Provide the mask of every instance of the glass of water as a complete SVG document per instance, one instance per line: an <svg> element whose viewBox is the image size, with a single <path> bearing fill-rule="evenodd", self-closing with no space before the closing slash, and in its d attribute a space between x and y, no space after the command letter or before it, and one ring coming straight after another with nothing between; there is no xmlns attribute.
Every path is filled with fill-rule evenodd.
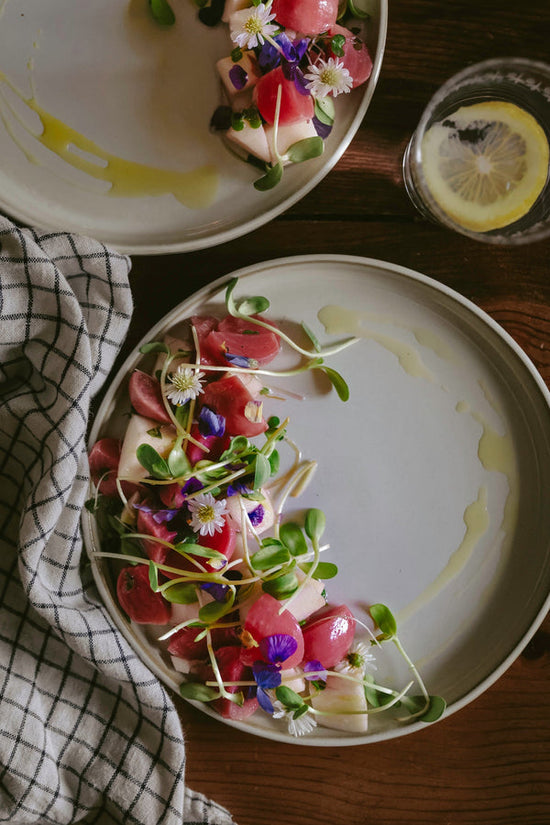
<svg viewBox="0 0 550 825"><path fill-rule="evenodd" d="M430 100L406 149L403 160L404 182L411 201L424 216L474 239L495 244L520 244L539 240L550 235L550 66L521 58L498 58L473 65L448 80Z"/></svg>

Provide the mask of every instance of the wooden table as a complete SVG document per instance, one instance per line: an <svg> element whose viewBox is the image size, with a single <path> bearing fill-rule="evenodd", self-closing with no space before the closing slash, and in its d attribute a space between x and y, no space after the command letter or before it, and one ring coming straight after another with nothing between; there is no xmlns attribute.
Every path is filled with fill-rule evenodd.
<svg viewBox="0 0 550 825"><path fill-rule="evenodd" d="M288 212L257 231L219 247L184 255L134 258L132 278L136 309L124 355L163 314L200 286L239 267L285 255L313 253L346 253L382 259L415 269L459 291L489 313L517 340L550 383L550 241L540 242L524 248L500 249L474 242L421 220L409 203L401 179L401 157L407 141L429 97L445 79L468 64L490 57L515 55L550 61L550 5L547 0L484 0L391 0L386 53L373 103L349 150L325 180ZM347 748L314 749L276 743L239 732L207 717L176 698L187 737L187 783L228 807L239 825L382 825L479 823L500 825L550 823L550 623L548 619L516 662L494 686L463 710L418 733L385 743Z"/></svg>

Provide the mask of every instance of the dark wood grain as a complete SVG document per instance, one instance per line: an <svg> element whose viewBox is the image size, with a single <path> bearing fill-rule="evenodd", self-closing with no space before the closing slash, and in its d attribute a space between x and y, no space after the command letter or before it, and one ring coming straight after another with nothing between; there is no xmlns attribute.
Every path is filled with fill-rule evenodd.
<svg viewBox="0 0 550 825"><path fill-rule="evenodd" d="M468 240L420 219L409 203L401 180L401 159L405 145L429 97L445 79L468 64L494 56L515 55L550 61L550 5L547 0L484 0L391 0L389 29L384 64L371 107L348 151L329 175L315 189L283 215L257 231L219 247L183 255L135 257L132 275L136 312L122 358L160 317L197 288L234 269L281 256L326 252L366 256L386 260L417 270L461 292L501 324L527 353L550 384L550 241L514 249L498 249ZM523 653L497 682L467 707L414 735L360 747L319 749L274 743L236 731L194 710L175 697L187 739L187 784L228 807L239 825L437 825L548 825L550 821L550 622L547 618Z"/></svg>

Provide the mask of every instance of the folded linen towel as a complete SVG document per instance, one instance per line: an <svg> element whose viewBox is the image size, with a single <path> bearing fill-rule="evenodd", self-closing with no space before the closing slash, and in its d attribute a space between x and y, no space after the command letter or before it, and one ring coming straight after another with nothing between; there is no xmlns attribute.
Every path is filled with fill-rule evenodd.
<svg viewBox="0 0 550 825"><path fill-rule="evenodd" d="M100 389L125 336L132 312L128 259L92 240L73 235L20 229L0 216L0 821L16 825L32 823L109 823L230 825L233 821L225 809L184 787L185 748L179 720L167 692L137 657L113 625L94 588L80 534L80 514L89 489L85 439L90 398Z"/></svg>

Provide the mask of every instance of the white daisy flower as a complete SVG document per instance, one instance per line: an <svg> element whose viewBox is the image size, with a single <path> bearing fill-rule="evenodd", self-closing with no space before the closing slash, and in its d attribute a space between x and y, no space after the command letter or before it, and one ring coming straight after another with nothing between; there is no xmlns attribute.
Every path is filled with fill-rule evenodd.
<svg viewBox="0 0 550 825"><path fill-rule="evenodd" d="M290 711L285 708L279 700L275 700L273 704L274 709L273 718L278 719L284 719L287 721L288 731L292 736L298 737L309 734L317 725L315 718L311 713L304 713L296 719L293 718L294 711Z"/></svg>
<svg viewBox="0 0 550 825"><path fill-rule="evenodd" d="M275 19L275 14L271 14L271 1L267 4L262 3L233 13L230 18L230 35L233 42L242 49L252 49L263 44L266 38L272 37L279 27L270 22Z"/></svg>
<svg viewBox="0 0 550 825"><path fill-rule="evenodd" d="M216 532L221 532L225 521L225 516L228 512L225 499L216 500L211 493L199 493L193 498L189 499L187 503L191 514L191 526L193 530L201 535L208 535L212 536Z"/></svg>
<svg viewBox="0 0 550 825"><path fill-rule="evenodd" d="M349 93L353 85L353 80L348 70L343 63L335 58L331 57L327 60L319 59L316 63L311 65L304 76L307 82L306 87L311 93L314 98L322 99L330 93L335 97L341 93Z"/></svg>
<svg viewBox="0 0 550 825"><path fill-rule="evenodd" d="M350 649L348 653L341 662L336 665L334 670L341 673L345 673L356 676L363 677L367 670L376 670L375 659L368 646L362 642L356 642Z"/></svg>
<svg viewBox="0 0 550 825"><path fill-rule="evenodd" d="M191 368L180 365L175 372L167 376L173 387L167 387L166 396L175 406L182 406L190 400L194 399L203 391L202 386L203 372L194 370Z"/></svg>

